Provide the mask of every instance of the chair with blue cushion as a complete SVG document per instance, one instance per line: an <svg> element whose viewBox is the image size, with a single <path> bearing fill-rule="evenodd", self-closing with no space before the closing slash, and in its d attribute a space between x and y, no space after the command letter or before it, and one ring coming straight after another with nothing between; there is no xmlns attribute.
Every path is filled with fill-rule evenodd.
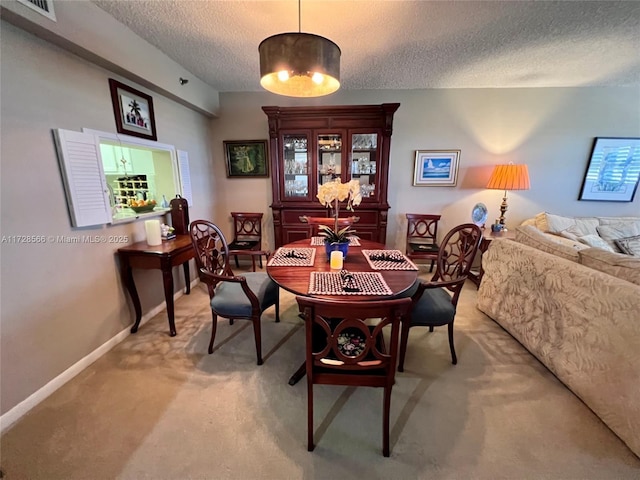
<svg viewBox="0 0 640 480"><path fill-rule="evenodd" d="M458 299L464 283L467 278L482 238L482 231L477 225L468 223L454 227L445 237L439 249L436 261L436 271L430 282L416 281L409 291L401 296L411 296L412 300L411 312L403 320L401 335L398 371L403 371L410 327L427 326L432 332L434 327L447 325L451 355L453 364L457 364L457 358L454 346L453 329Z"/></svg>
<svg viewBox="0 0 640 480"><path fill-rule="evenodd" d="M192 243L196 253L195 258L198 269L200 280L207 285L212 312L212 332L208 352L212 353L216 333L218 316L228 318L232 324L234 319L244 319L252 321L253 325L258 365L263 363L261 352L261 315L268 307L275 306L275 321L279 323L279 288L264 272L249 272L236 276L230 266L230 259L229 248L225 238L220 229L213 223L203 220L196 220L190 224L190 234ZM254 252L259 255L265 252Z"/></svg>

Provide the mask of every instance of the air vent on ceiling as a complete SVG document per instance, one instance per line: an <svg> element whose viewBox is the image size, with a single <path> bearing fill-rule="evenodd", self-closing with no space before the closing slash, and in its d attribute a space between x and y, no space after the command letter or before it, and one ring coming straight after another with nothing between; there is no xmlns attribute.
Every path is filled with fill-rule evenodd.
<svg viewBox="0 0 640 480"><path fill-rule="evenodd" d="M20 3L28 7L49 18L54 21L56 21L56 19L53 7L53 0L16 0Z"/></svg>

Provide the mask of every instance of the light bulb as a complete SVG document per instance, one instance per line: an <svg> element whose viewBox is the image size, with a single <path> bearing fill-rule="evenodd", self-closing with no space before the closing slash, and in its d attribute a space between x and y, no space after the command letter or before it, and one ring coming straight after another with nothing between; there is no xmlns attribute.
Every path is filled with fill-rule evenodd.
<svg viewBox="0 0 640 480"><path fill-rule="evenodd" d="M285 70L283 70L278 72L278 79L283 82L287 81L289 78L289 72Z"/></svg>
<svg viewBox="0 0 640 480"><path fill-rule="evenodd" d="M317 84L321 84L323 82L324 78L324 77L321 73L315 72L312 77L312 81Z"/></svg>

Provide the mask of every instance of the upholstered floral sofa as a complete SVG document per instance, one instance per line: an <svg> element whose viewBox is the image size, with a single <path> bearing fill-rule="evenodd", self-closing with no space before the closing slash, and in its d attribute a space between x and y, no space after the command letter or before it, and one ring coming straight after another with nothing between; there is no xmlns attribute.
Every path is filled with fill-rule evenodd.
<svg viewBox="0 0 640 480"><path fill-rule="evenodd" d="M565 237L558 241L531 224L516 228L515 241L506 239L494 240L482 257L484 275L478 291L477 307L503 327L535 356L587 405L640 457L640 257L595 248Z"/></svg>

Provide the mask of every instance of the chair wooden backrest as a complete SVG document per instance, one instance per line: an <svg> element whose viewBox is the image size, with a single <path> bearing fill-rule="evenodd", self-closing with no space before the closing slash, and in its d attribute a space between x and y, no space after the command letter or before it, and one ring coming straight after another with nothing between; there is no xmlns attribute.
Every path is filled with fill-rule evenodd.
<svg viewBox="0 0 640 480"><path fill-rule="evenodd" d="M407 252L411 251L410 244L437 244L437 239L438 223L442 215L426 214L418 214L406 213L407 223L407 233L406 237L407 247Z"/></svg>
<svg viewBox="0 0 640 480"><path fill-rule="evenodd" d="M306 370L308 390L308 449L313 451L313 384L384 387L383 414L383 455L389 457L389 418L391 389L394 383L397 360L401 317L408 313L412 301L408 298L362 302L355 302L328 300L300 296L296 298L305 320L306 344ZM383 328L390 326L388 348L383 335ZM376 325L366 324L366 319L379 319Z"/></svg>
<svg viewBox="0 0 640 480"><path fill-rule="evenodd" d="M230 265L229 250L226 240L220 229L213 223L203 220L196 220L191 222L190 229L191 240L195 250L195 259L200 279L207 285L210 297L213 298L217 284L234 275Z"/></svg>
<svg viewBox="0 0 640 480"><path fill-rule="evenodd" d="M299 218L302 223L307 223L310 227L310 236L314 236L318 235L318 227L321 225L325 225L333 228L335 224L335 218L331 217L313 217L304 215L306 216L300 216ZM338 224L339 228L341 228L352 225L361 219L357 216L350 216L348 217L340 217L338 220Z"/></svg>
<svg viewBox="0 0 640 480"><path fill-rule="evenodd" d="M453 295L452 300L453 306L457 305L458 297L471 268L482 239L482 230L476 225L471 223L467 223L456 226L447 233L441 244L436 261L436 270L430 282L447 282L443 287L448 289Z"/></svg>
<svg viewBox="0 0 640 480"><path fill-rule="evenodd" d="M262 250L262 223L263 213L241 212L231 212L234 228L234 238L232 243L236 244L240 242L256 242L258 243L251 247L252 250Z"/></svg>

